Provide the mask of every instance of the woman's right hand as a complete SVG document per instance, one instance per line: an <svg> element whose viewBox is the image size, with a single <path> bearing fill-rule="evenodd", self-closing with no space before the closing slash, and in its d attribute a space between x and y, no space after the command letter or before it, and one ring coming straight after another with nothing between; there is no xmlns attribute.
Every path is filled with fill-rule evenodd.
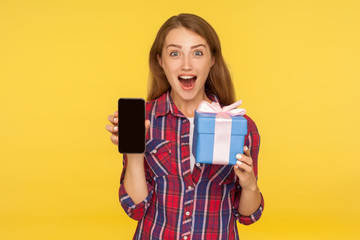
<svg viewBox="0 0 360 240"><path fill-rule="evenodd" d="M112 125L108 124L107 126L106 124L106 130L108 130L111 134L110 138L112 143L118 146L118 111L116 111L115 110L114 115L110 115L109 114L108 119ZM146 120L145 123L146 134L144 135L146 136L148 130L150 126L150 121L148 120Z"/></svg>
<svg viewBox="0 0 360 240"><path fill-rule="evenodd" d="M124 178L123 183L126 190L128 194L136 205L141 202L148 196L148 191L146 179L145 175L144 160L144 154L126 154L128 160ZM108 119L112 125L108 124L106 128L111 134L110 138L113 144L118 145L118 111L114 111L114 115L109 115ZM150 125L150 121L145 119L145 123L146 135Z"/></svg>
<svg viewBox="0 0 360 240"><path fill-rule="evenodd" d="M118 133L117 135L118 129L118 111L115 111L114 115L110 115L109 114L108 119L112 125L106 125L106 130L108 130L111 134L110 138L112 143L118 146Z"/></svg>

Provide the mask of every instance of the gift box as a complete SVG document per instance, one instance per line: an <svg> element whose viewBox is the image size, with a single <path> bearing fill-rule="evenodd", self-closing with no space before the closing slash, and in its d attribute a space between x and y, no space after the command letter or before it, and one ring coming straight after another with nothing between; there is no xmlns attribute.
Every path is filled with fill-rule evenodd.
<svg viewBox="0 0 360 240"><path fill-rule="evenodd" d="M245 135L247 134L247 120L242 115L246 114L244 109L234 109L241 104L241 100L227 107L221 108L219 104L214 102L212 104L202 101L195 112L194 121L194 130L192 151L197 163L217 164L228 165L236 165L236 154L243 153Z"/></svg>

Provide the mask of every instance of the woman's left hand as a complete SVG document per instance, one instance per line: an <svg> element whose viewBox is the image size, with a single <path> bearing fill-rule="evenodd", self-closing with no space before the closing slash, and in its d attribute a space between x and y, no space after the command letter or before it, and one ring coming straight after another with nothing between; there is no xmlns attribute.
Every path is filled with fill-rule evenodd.
<svg viewBox="0 0 360 240"><path fill-rule="evenodd" d="M250 154L250 151L248 147L244 146L244 154L240 154L240 153L236 155L237 161L235 167L234 165L234 170L239 179L240 186L244 189L251 189L253 190L257 188L257 182L255 174L253 170L253 161Z"/></svg>

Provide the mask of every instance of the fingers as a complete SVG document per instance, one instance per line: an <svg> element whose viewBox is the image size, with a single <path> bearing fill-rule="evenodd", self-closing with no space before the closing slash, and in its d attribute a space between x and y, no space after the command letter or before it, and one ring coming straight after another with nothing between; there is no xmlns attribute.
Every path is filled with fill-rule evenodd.
<svg viewBox="0 0 360 240"><path fill-rule="evenodd" d="M113 127L111 125L107 125L106 128L108 131L112 133L112 136L111 134L110 138L113 144L118 145L118 136L117 134L118 128L117 126ZM150 126L150 122L151 121L147 120L145 122L146 134Z"/></svg>
<svg viewBox="0 0 360 240"><path fill-rule="evenodd" d="M250 166L254 165L253 164L253 162L252 158L245 155L239 153L239 154L236 155L236 158L237 160L242 162Z"/></svg>
<svg viewBox="0 0 360 240"><path fill-rule="evenodd" d="M114 115L110 115L109 114L108 119L113 125L109 125L109 124L105 127L107 131L109 131L112 135L110 137L111 142L116 145L118 145L118 138L117 134L118 130L118 111L116 111L115 110Z"/></svg>
<svg viewBox="0 0 360 240"><path fill-rule="evenodd" d="M250 153L250 149L246 146L244 146L243 151L244 149L244 153L247 157L251 157Z"/></svg>
<svg viewBox="0 0 360 240"><path fill-rule="evenodd" d="M252 167L247 164L244 163L240 161L237 161L235 167L235 169L237 169L241 171L241 172L245 172L249 173L253 170Z"/></svg>
<svg viewBox="0 0 360 240"><path fill-rule="evenodd" d="M254 186L258 186L256 184L256 178L253 169L253 162L250 154L250 150L245 145L244 150L244 154L238 154L236 155L237 161L235 166L234 167L234 171L237 176L239 179L239 183L243 190L244 188L253 189Z"/></svg>
<svg viewBox="0 0 360 240"><path fill-rule="evenodd" d="M106 130L110 132L112 135L110 136L111 142L115 144L116 145L118 145L118 111L116 111L115 110L114 115L110 115L109 114L108 119L113 125L108 124L105 128L106 128ZM147 132L150 127L150 122L151 121L147 120L145 122L146 135L147 133Z"/></svg>
<svg viewBox="0 0 360 240"><path fill-rule="evenodd" d="M118 119L117 117L118 113L119 112L115 111L114 115L110 115L109 114L108 119L113 125L114 126L108 125L106 125L106 130L113 134L116 133L117 133L118 129Z"/></svg>
<svg viewBox="0 0 360 240"><path fill-rule="evenodd" d="M118 120L117 116L113 115L109 115L108 118L108 119L113 125L117 125L118 121Z"/></svg>
<svg viewBox="0 0 360 240"><path fill-rule="evenodd" d="M116 134L112 134L110 137L112 143L116 145L118 145L118 136Z"/></svg>
<svg viewBox="0 0 360 240"><path fill-rule="evenodd" d="M106 125L106 130L113 134L116 134L118 130L118 126Z"/></svg>
<svg viewBox="0 0 360 240"><path fill-rule="evenodd" d="M107 130L111 133L117 132L118 128L118 111L116 111L115 110L114 115L110 115L109 114L108 119L114 126L108 125L106 125L106 130Z"/></svg>
<svg viewBox="0 0 360 240"><path fill-rule="evenodd" d="M236 161L235 169L237 169L243 172L249 172L253 171L253 163L252 159L250 155L250 151L245 145L244 150L244 154L240 154L240 153L236 155L237 163Z"/></svg>

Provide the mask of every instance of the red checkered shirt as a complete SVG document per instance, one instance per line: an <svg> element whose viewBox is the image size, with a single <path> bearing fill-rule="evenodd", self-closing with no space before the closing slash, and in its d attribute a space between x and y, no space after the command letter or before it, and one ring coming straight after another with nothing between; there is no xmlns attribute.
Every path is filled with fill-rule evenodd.
<svg viewBox="0 0 360 240"><path fill-rule="evenodd" d="M239 239L236 224L236 220L245 225L252 224L260 218L264 207L264 201L263 196L259 209L250 216L243 216L239 214L238 209L241 193L241 189L232 165L195 164L192 173L190 169L190 154L189 141L190 123L184 114L180 112L172 100L169 91L158 98L146 103L146 118L152 122L146 138L145 166L147 186L149 194L141 203L135 204L125 190L123 182L127 164L127 158L124 154L123 167L120 183L119 196L120 202L126 213L132 218L138 221L134 239L227 239ZM256 125L249 116L245 115L248 125L248 132L245 138L245 145L249 147L253 161L254 172L257 178L257 166L260 138ZM217 96L208 94L208 97L213 101L218 101Z"/></svg>

